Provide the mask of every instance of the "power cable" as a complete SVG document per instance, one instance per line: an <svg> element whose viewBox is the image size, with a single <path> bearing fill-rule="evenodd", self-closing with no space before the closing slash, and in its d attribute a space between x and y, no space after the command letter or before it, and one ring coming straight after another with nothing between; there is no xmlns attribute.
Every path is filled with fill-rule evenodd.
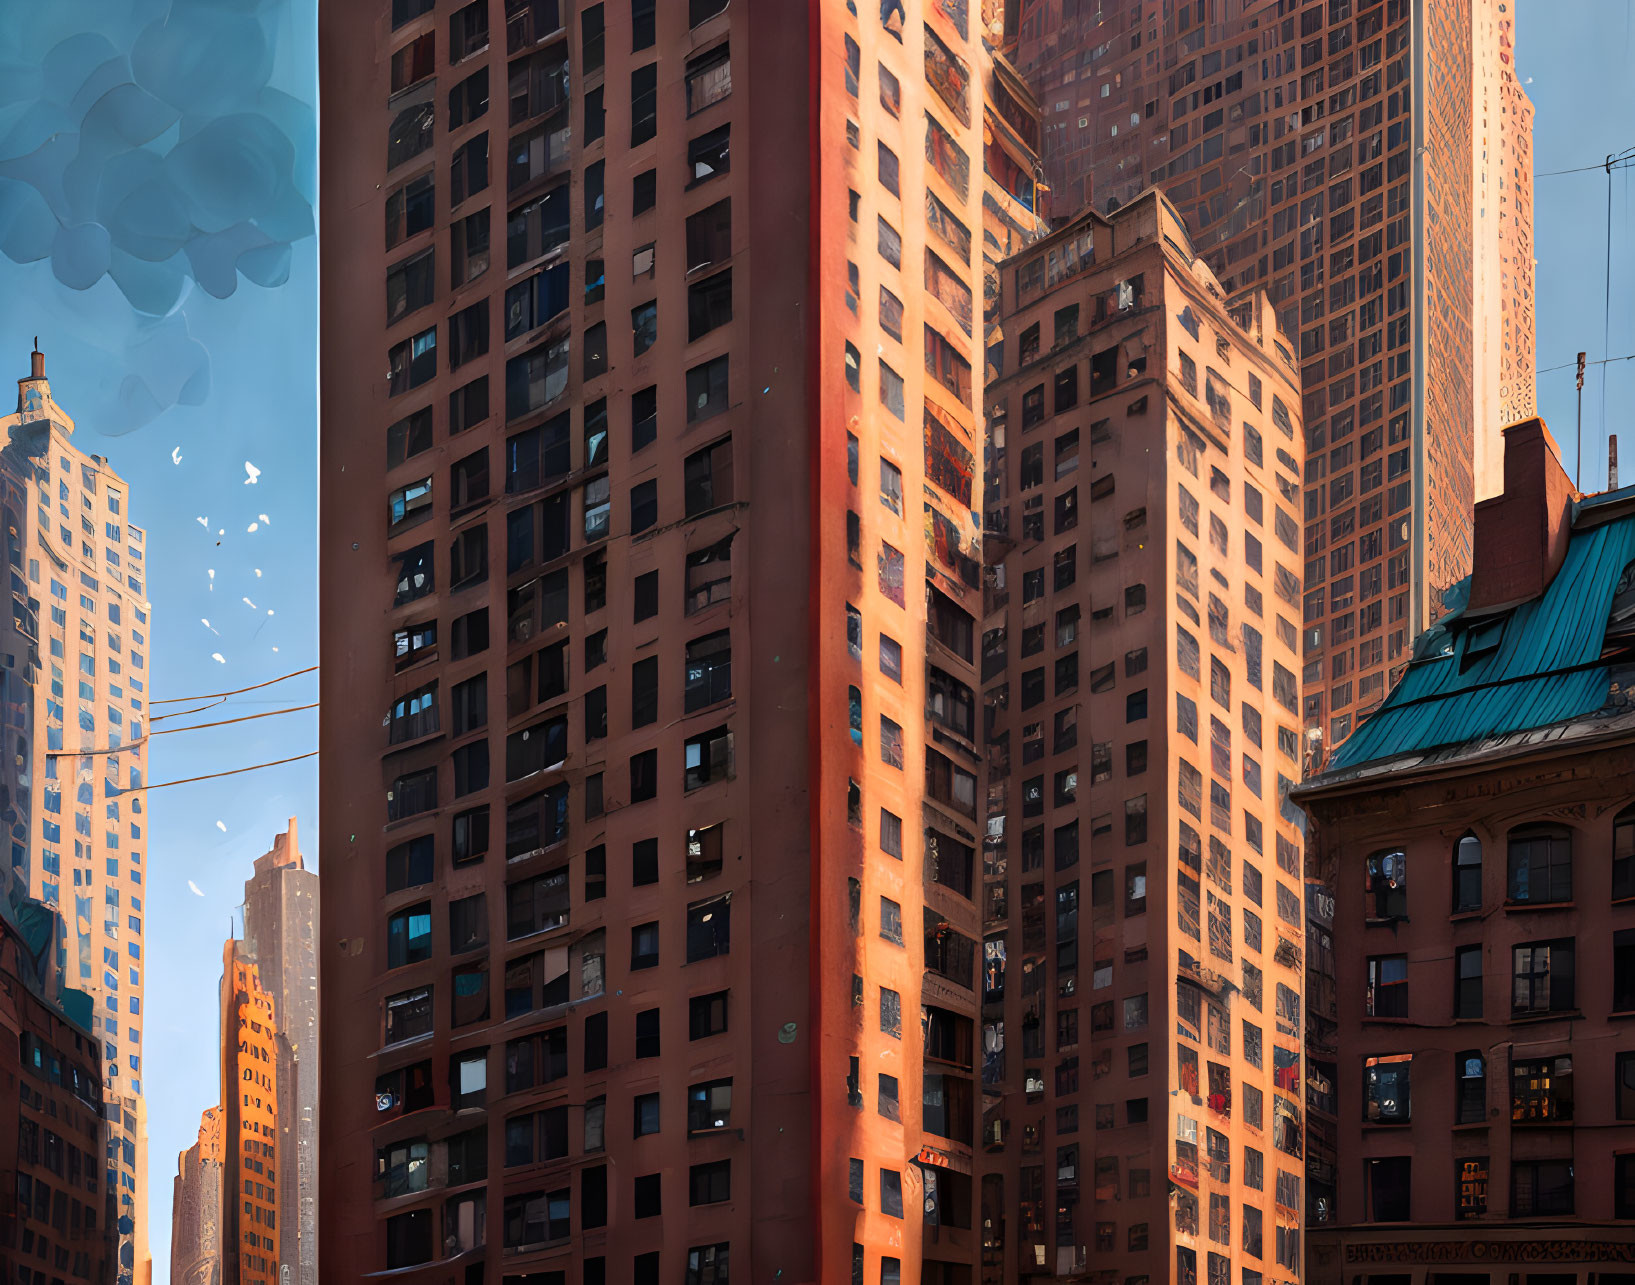
<svg viewBox="0 0 1635 1285"><path fill-rule="evenodd" d="M306 705L244 715L229 719L202 724L156 730L123 746L73 750L48 751L47 758L66 758L89 757L117 754L136 749L154 736L220 727L247 721L318 708L318 702Z"/></svg>
<svg viewBox="0 0 1635 1285"><path fill-rule="evenodd" d="M144 786L144 790L154 790L241 774L270 767L283 765L317 756L318 750L301 755L200 776ZM122 791L122 793L129 793L134 791Z"/></svg>
<svg viewBox="0 0 1635 1285"><path fill-rule="evenodd" d="M229 697L256 690L299 676L318 671L319 666L316 665L288 673L260 683L225 692L201 694L187 697L162 699L149 701L150 705L183 703Z"/></svg>

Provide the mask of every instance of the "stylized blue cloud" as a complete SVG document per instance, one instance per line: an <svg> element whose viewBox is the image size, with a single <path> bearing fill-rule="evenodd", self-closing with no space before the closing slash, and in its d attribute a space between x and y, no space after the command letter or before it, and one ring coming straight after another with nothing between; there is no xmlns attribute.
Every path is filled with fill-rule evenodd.
<svg viewBox="0 0 1635 1285"><path fill-rule="evenodd" d="M110 314L111 299L96 291L97 346L130 363L121 379L115 433L147 422L171 405L201 398L209 383L208 355L179 317L178 327L155 324L177 313L195 285L216 300L233 296L242 280L273 289L288 280L292 244L314 234L316 123L314 108L272 85L280 25L288 19L289 0L0 0L7 32L5 62L0 64L0 255L20 265L48 261L52 280L70 291L87 292L107 280L129 306L123 319Z"/></svg>

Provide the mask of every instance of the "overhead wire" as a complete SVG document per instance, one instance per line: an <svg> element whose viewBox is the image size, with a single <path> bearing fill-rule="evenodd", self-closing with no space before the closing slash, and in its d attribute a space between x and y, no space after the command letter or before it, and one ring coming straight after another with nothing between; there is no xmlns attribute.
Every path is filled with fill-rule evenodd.
<svg viewBox="0 0 1635 1285"><path fill-rule="evenodd" d="M289 679L317 671L319 666L313 665L255 684L224 692L200 694L186 697L158 699L150 701L151 706L182 703L223 698L261 689Z"/></svg>
<svg viewBox="0 0 1635 1285"><path fill-rule="evenodd" d="M242 715L237 717L208 723L155 730L123 746L72 750L48 751L47 757L64 758L89 757L118 754L132 750L142 745L155 736L220 727L248 721L318 708L318 701L306 705Z"/></svg>
<svg viewBox="0 0 1635 1285"><path fill-rule="evenodd" d="M317 756L319 752L315 750L307 753L286 758L184 779L152 784L142 788L148 791L236 775L299 761Z"/></svg>

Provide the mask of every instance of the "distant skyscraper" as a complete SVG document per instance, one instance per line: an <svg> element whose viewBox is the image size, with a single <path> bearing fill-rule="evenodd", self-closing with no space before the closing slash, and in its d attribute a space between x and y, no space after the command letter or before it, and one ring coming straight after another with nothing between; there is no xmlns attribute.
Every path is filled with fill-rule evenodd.
<svg viewBox="0 0 1635 1285"><path fill-rule="evenodd" d="M296 820L255 863L254 874L245 884L244 935L225 942L220 997L220 1103L203 1112L198 1143L180 1156L173 1217L172 1285L215 1285L217 1272L222 1285L291 1285L318 1280L316 1247L317 1013L316 942L319 877L305 868L298 847Z"/></svg>
<svg viewBox="0 0 1635 1285"><path fill-rule="evenodd" d="M20 380L16 413L1 421L0 487L13 602L4 631L5 723L18 745L7 747L3 774L16 818L10 828L12 874L63 918L57 954L67 982L93 996L92 1032L101 1046L110 1137L108 1182L117 1193L118 1285L142 1285L151 1269L147 1253L145 1124L142 1088L145 862L145 727L147 720L148 607L145 595L145 532L129 523L129 490L102 456L84 453L71 442L75 424L54 399L37 350L30 375Z"/></svg>
<svg viewBox="0 0 1635 1285"><path fill-rule="evenodd" d="M223 1110L218 1105L203 1112L197 1142L181 1154L174 1186L170 1261L171 1285L222 1285L224 1177Z"/></svg>
<svg viewBox="0 0 1635 1285"><path fill-rule="evenodd" d="M1304 744L1313 769L1379 704L1414 635L1439 617L1445 590L1469 571L1473 499L1493 490L1500 424L1528 406L1533 381L1529 107L1508 63L1513 28L1503 0L1217 0L1177 5L1016 0L1017 63L1033 85L1044 114L1042 157L1058 209L1115 207L1151 184L1162 184L1229 296L1252 286L1267 289L1301 365L1308 465L1302 481Z"/></svg>
<svg viewBox="0 0 1635 1285"><path fill-rule="evenodd" d="M272 850L256 860L253 877L245 883L244 954L256 962L261 984L272 999L278 1035L278 1179L282 1196L278 1232L280 1261L291 1269L287 1285L317 1285L317 1157L319 1069L317 947L319 876L305 867L299 850L296 818L290 818L288 830L275 838Z"/></svg>

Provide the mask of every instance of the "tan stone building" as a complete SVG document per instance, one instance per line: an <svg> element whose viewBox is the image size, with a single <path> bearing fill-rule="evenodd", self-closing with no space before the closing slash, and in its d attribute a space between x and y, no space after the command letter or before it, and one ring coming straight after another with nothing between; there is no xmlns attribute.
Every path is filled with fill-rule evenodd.
<svg viewBox="0 0 1635 1285"><path fill-rule="evenodd" d="M74 421L54 399L40 352L34 352L30 374L18 381L17 413L0 420L5 528L12 600L5 655L6 721L25 750L6 770L11 805L19 813L10 838L10 867L34 896L56 910L62 919L61 957L66 983L93 996L91 1029L101 1048L110 1139L107 1182L116 1191L117 1285L144 1285L151 1268L146 1246L146 1140L142 1085L146 847L145 789L149 613L145 590L146 532L130 523L130 490L103 458L73 445Z"/></svg>
<svg viewBox="0 0 1635 1285"><path fill-rule="evenodd" d="M208 1108L202 1115L197 1142L179 1156L178 1172L174 1182L171 1251L171 1285L222 1285L224 1175L223 1111L220 1106Z"/></svg>
<svg viewBox="0 0 1635 1285"><path fill-rule="evenodd" d="M1168 200L1152 191L1106 218L1088 211L1001 265L1005 373L988 389L987 588L981 647L988 807L983 868L981 1278L1006 1283L1037 1276L1108 1282L1297 1280L1301 1203L1302 839L1287 793L1299 771L1299 483L1302 455L1296 362L1262 294L1230 307Z"/></svg>

